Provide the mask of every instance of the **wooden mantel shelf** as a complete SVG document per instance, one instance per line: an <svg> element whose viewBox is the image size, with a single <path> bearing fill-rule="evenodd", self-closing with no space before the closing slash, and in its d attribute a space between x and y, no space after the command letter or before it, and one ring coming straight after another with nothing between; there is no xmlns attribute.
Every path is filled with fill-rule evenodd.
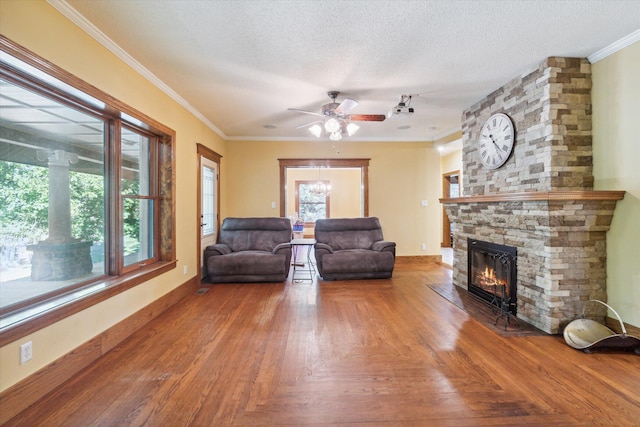
<svg viewBox="0 0 640 427"><path fill-rule="evenodd" d="M465 204L470 203L528 201L577 201L586 200L615 201L624 199L625 191L553 191L551 192L532 192L504 193L489 195L472 196L453 198L439 198L441 204Z"/></svg>

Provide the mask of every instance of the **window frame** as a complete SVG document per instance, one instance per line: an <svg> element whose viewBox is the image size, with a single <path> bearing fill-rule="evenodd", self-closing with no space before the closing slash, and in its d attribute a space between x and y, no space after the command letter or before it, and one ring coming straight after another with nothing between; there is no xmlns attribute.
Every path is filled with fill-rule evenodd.
<svg viewBox="0 0 640 427"><path fill-rule="evenodd" d="M11 80L47 96L94 115L98 114L108 122L106 132L113 143L106 146L109 153L105 153L105 194L110 194L105 200L118 202L105 205L105 223L122 225L122 221L113 218L122 218L122 199L119 194L120 164L120 129L126 122L126 127L156 138L155 149L157 158L152 167L156 176L154 231L154 257L132 269L124 269L120 258L123 243L111 235L120 231L107 228L109 234L105 236L105 256L109 266L104 275L93 280L73 285L57 296L22 307L16 305L12 312L2 313L3 317L14 316L16 320L0 329L0 347L103 301L176 268L175 206L175 131L37 55L0 34L0 50L78 90L104 103L102 110L61 89L51 86L28 74L11 67L9 69L14 76ZM7 74L6 67L2 65L2 75Z"/></svg>
<svg viewBox="0 0 640 427"><path fill-rule="evenodd" d="M330 185L330 180L295 180L295 210L299 216L302 211L300 208L300 189L299 191L301 185L313 185L318 183L322 183L326 185ZM330 218L330 193L325 194L325 198L324 202L326 215L325 218ZM310 222L304 221L305 226L313 226L316 222ZM319 204L318 202L314 204Z"/></svg>
<svg viewBox="0 0 640 427"><path fill-rule="evenodd" d="M124 201L128 199L133 200L150 200L154 203L153 218L154 227L153 230L153 255L149 257L130 264L125 264L124 259L124 250L117 253L118 261L116 262L117 270L121 273L126 273L156 262L158 261L158 255L159 249L158 245L160 236L158 226L160 218L159 214L160 198L158 192L159 186L157 149L158 137L157 135L134 126L130 123L122 122L121 127L137 133L149 139L149 166L150 186L148 195L136 194L123 194L122 190L120 187L117 196L119 203L119 212L117 224L117 235L116 239L119 243L118 248L124 249L123 232ZM120 167L119 170L119 182L122 182L122 175L121 170L122 162L118 162ZM119 148L119 153L121 148L122 138L118 138L117 144Z"/></svg>

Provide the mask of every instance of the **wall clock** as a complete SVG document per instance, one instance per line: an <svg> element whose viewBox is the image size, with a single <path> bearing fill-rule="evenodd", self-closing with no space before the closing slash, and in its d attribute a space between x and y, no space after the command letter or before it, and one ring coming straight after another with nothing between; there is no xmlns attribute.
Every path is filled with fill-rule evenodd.
<svg viewBox="0 0 640 427"><path fill-rule="evenodd" d="M493 115L486 121L481 130L479 141L479 149L480 159L483 165L488 169L496 169L502 166L507 160L512 151L514 143L514 127L510 117L502 113L498 113Z"/></svg>

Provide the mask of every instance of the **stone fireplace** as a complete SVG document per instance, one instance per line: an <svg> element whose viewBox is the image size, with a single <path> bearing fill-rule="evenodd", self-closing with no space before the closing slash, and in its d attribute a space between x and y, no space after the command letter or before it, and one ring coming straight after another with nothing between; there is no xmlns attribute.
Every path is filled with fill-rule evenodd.
<svg viewBox="0 0 640 427"><path fill-rule="evenodd" d="M517 315L517 248L469 238L467 244L468 250L468 291L506 312Z"/></svg>
<svg viewBox="0 0 640 427"><path fill-rule="evenodd" d="M468 241L477 240L515 247L517 251L517 317L552 335L561 333L565 325L581 313L583 304L590 299L606 300L606 237L617 201L624 197L623 191L593 191L591 136L591 67L586 59L552 57L544 61L532 72L514 79L465 111L462 118L463 142L463 197L441 200L453 226L454 252L453 283L468 290ZM493 113L505 113L511 118L515 127L515 143L513 153L501 168L490 170L480 164L477 143L482 125ZM604 318L606 311L594 306L597 311L589 314Z"/></svg>

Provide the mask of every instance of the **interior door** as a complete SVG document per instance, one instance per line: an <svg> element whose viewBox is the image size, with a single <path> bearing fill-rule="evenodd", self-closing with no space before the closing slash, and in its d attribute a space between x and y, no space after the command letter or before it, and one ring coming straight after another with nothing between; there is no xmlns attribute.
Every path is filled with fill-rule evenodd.
<svg viewBox="0 0 640 427"><path fill-rule="evenodd" d="M459 175L459 171L455 171L449 173L443 174L443 198L451 198L460 197ZM447 214L443 206L443 234L441 247L445 248L449 248L453 246L451 225Z"/></svg>
<svg viewBox="0 0 640 427"><path fill-rule="evenodd" d="M200 172L200 245L201 249L200 254L200 277L203 278L207 276L204 260L204 249L208 246L216 243L218 222L217 214L218 194L218 164L207 158L201 155L200 162L201 167Z"/></svg>

